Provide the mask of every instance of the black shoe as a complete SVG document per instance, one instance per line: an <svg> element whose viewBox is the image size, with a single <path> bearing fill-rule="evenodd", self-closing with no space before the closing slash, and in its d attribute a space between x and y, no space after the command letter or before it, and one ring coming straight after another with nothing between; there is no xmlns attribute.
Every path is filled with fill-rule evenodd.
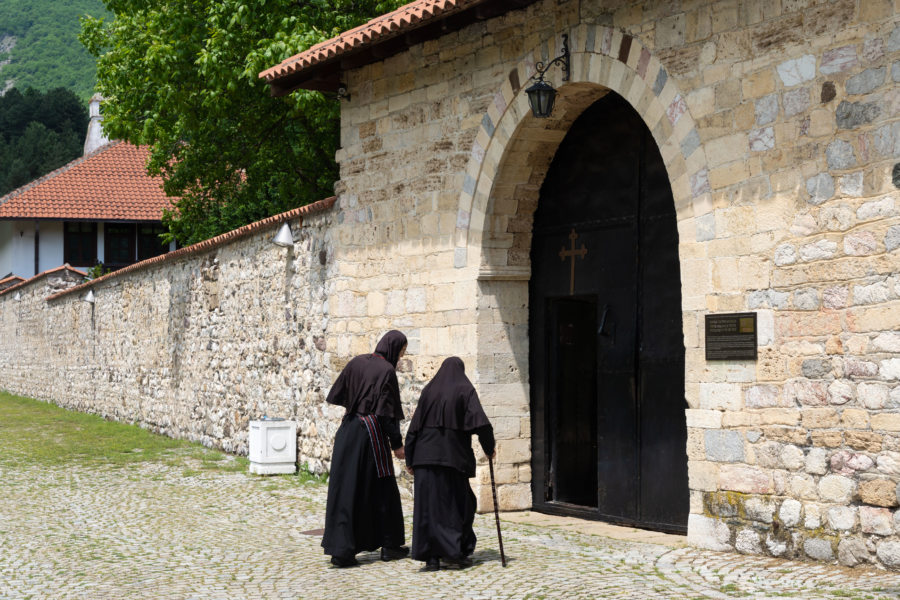
<svg viewBox="0 0 900 600"><path fill-rule="evenodd" d="M426 562L425 566L423 570L426 571L440 571L440 562L439 558L429 558Z"/></svg>
<svg viewBox="0 0 900 600"><path fill-rule="evenodd" d="M456 566L460 568L466 568L472 566L473 562L471 558L467 557L463 557L461 558L446 558L444 559L446 563Z"/></svg>
<svg viewBox="0 0 900 600"><path fill-rule="evenodd" d="M402 547L382 547L381 552L381 561L388 561L406 558L409 554L409 548L401 546Z"/></svg>
<svg viewBox="0 0 900 600"><path fill-rule="evenodd" d="M354 556L346 557L333 556L331 559L331 564L339 568L343 568L355 566L359 565L359 563Z"/></svg>

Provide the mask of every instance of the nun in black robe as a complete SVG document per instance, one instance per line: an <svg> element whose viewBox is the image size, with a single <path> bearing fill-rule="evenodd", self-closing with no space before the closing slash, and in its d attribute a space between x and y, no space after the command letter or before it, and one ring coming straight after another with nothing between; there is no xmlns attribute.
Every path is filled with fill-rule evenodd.
<svg viewBox="0 0 900 600"><path fill-rule="evenodd" d="M472 525L477 502L467 479L475 476L475 458L471 442L472 433L477 434L482 448L486 455L493 457L495 448L493 430L482 408L476 391L465 374L463 361L455 356L445 360L435 376L423 390L407 433L406 448L406 468L414 474L414 509L411 557L426 562L425 570L440 569L440 560L461 566L470 566L476 540Z"/></svg>
<svg viewBox="0 0 900 600"><path fill-rule="evenodd" d="M328 490L325 524L322 546L335 566L344 567L358 564L354 556L359 552L380 549L382 561L406 557L404 524L399 492L394 473L391 451L402 461L404 454L399 422L404 418L395 370L407 344L407 338L399 331L390 331L382 337L373 353L357 356L347 364L330 390L326 402L346 407L346 413L335 436Z"/></svg>

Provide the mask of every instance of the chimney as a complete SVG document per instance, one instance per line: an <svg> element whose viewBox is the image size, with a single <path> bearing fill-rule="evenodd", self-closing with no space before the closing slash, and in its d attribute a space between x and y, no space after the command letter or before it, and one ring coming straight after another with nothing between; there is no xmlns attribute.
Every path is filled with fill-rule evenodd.
<svg viewBox="0 0 900 600"><path fill-rule="evenodd" d="M109 143L109 141L103 133L102 124L102 116L100 113L100 104L103 98L99 93L92 96L89 103L89 109L90 121L88 126L86 138L84 146L84 155L88 154Z"/></svg>

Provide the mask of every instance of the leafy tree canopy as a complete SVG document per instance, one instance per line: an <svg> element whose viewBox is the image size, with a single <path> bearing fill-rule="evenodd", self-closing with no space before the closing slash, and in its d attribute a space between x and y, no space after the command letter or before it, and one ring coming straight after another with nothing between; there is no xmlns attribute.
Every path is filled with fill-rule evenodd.
<svg viewBox="0 0 900 600"><path fill-rule="evenodd" d="M23 93L14 87L0 98L0 195L5 194L81 156L89 119L87 108L72 91L62 88L51 89L45 93L29 88Z"/></svg>
<svg viewBox="0 0 900 600"><path fill-rule="evenodd" d="M183 244L194 243L251 222L331 195L337 175L334 155L338 142L339 103L317 92L297 91L285 98L273 98L258 73L307 48L401 5L400 0L104 0L116 20L83 19L81 40L98 60L98 90L104 97L104 129L108 137L151 146L150 173L163 176L166 193L181 198L164 218L172 236Z"/></svg>

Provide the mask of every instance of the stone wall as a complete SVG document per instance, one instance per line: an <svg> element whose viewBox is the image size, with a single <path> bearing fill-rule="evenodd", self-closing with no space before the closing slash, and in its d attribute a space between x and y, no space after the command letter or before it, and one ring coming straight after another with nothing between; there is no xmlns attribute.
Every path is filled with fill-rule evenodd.
<svg viewBox="0 0 900 600"><path fill-rule="evenodd" d="M334 214L322 209L292 221L296 243L289 249L271 243L279 218L251 226L252 234L216 240L112 274L59 295L60 291L83 282L81 277L55 275L36 278L0 293L0 388L119 421L137 423L153 431L246 455L248 421L265 415L289 418L299 423L298 461L321 473L329 468L331 444L343 410L325 404L324 397L346 357L335 357L327 342L332 275L336 270L334 241L329 228ZM94 293L94 304L83 301L89 288ZM381 331L367 335L371 346Z"/></svg>
<svg viewBox="0 0 900 600"><path fill-rule="evenodd" d="M531 500L528 338L528 288L531 221L548 164L573 120L609 89L625 97L646 120L666 163L678 213L685 343L691 543L706 547L855 564L869 561L900 568L900 525L896 487L900 477L900 253L898 198L900 143L900 32L897 5L887 0L608 2L546 0L417 45L386 60L342 74L352 95L342 108L340 207L335 233L341 250L331 317L338 355L351 354L369 343L363 332L383 327L385 310L413 334L412 367L418 379L428 378L443 355L454 353L463 357L498 432L502 505L526 508ZM756 362L708 362L704 359L703 316L708 312L757 311L760 325L760 357ZM523 92L536 64L557 55L566 33L572 53L572 77L564 83L557 68L548 77L560 94L551 119L531 118Z"/></svg>

